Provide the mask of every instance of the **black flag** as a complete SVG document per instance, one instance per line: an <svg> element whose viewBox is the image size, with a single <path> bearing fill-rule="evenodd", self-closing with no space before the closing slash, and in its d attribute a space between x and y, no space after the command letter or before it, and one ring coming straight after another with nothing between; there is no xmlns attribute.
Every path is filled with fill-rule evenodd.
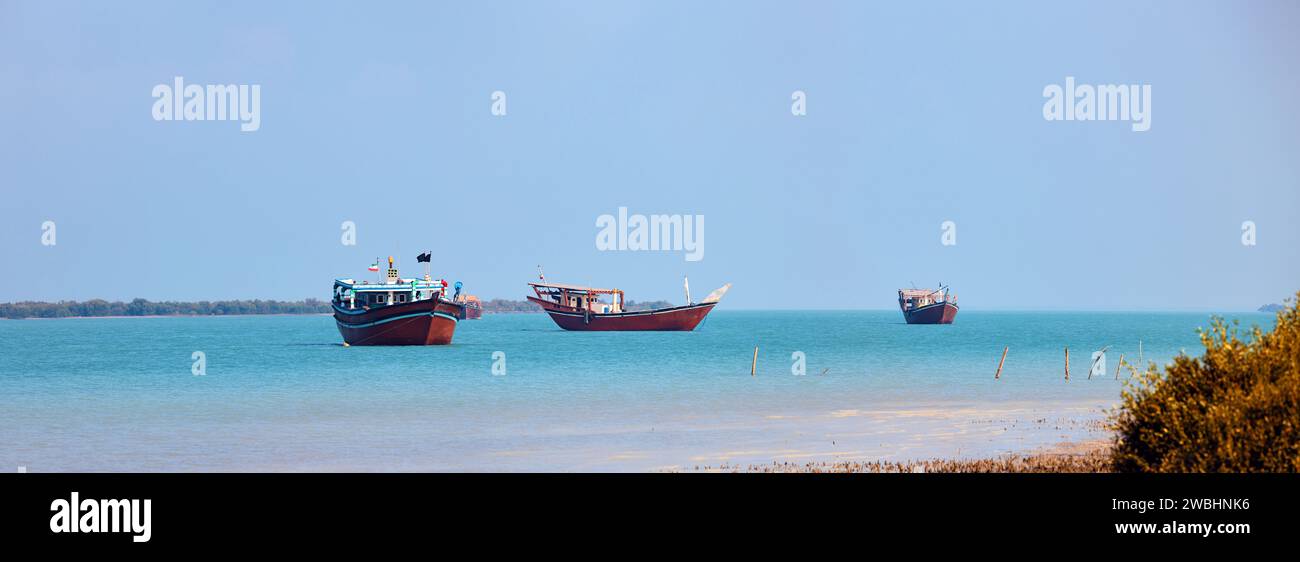
<svg viewBox="0 0 1300 562"><path fill-rule="evenodd" d="M418 255L417 258L417 262L431 262L431 252L426 252Z"/></svg>

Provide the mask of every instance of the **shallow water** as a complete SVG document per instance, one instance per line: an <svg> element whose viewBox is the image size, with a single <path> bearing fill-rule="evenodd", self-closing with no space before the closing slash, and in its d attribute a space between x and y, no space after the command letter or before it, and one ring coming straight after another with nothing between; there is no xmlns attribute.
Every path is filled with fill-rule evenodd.
<svg viewBox="0 0 1300 562"><path fill-rule="evenodd" d="M980 456L1033 449L1091 437L1104 409L1117 403L1123 383L1114 379L1120 353L1133 362L1141 339L1145 359L1164 364L1182 349L1199 354L1196 327L1209 324L1204 313L1091 313L962 311L955 325L907 326L897 311L783 312L718 310L692 333L566 333L541 314L492 315L460 324L453 345L429 347L343 347L330 316L119 318L0 321L0 465L31 471L458 470L647 470L721 464ZM1105 375L1087 381L1090 352L1109 345ZM1272 314L1237 313L1244 325L1272 326ZM190 373L195 350L206 355L206 375ZM792 375L793 352L806 356L806 376ZM1000 380L992 379L1004 345L1011 347ZM506 375L492 374L496 351L504 352ZM1071 381L1064 381L1064 347L1071 349ZM757 376L749 375L754 346L759 347Z"/></svg>

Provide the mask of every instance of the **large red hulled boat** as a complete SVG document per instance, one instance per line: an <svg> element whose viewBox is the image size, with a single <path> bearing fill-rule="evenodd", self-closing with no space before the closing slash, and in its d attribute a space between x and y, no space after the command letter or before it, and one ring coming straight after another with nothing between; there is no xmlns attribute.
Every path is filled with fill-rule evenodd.
<svg viewBox="0 0 1300 562"><path fill-rule="evenodd" d="M938 290L920 289L902 289L898 291L900 308L908 324L952 324L959 309L956 295L950 293L949 288L942 285Z"/></svg>
<svg viewBox="0 0 1300 562"><path fill-rule="evenodd" d="M386 277L375 283L350 279L337 279L334 284L333 309L337 327L346 345L443 345L450 344L459 318L464 316L463 305L444 297L447 286L445 281L432 279L427 273L423 279L400 278L390 256ZM420 261L427 261L427 254L422 254ZM377 263L370 268L377 271Z"/></svg>
<svg viewBox="0 0 1300 562"><path fill-rule="evenodd" d="M624 292L617 289L606 289L540 282L528 284L534 289L536 296L527 296L528 300L541 306L550 316L558 326L566 330L581 331L692 331L717 304L732 285L727 284L713 292L700 303L691 303L688 290L687 305L647 310L629 311L624 309ZM604 302L600 300L603 295L610 295L610 302Z"/></svg>

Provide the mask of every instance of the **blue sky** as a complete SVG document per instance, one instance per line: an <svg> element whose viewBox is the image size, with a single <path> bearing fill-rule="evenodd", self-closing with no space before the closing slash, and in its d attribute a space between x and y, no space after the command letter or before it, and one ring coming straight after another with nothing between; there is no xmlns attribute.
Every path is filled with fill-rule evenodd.
<svg viewBox="0 0 1300 562"><path fill-rule="evenodd" d="M1 300L327 298L335 276L362 276L373 257L394 255L415 273L415 254L432 248L435 269L483 297L522 298L540 263L552 280L623 288L630 298L680 300L683 273L700 295L726 281L736 285L723 304L733 308L894 308L897 287L949 283L970 309L1252 309L1300 290L1295 247L1300 240L1300 72L1297 68L1299 8L1295 2L1100 2L1087 5L1024 3L697 2L485 3L87 3L2 1L0 7L0 248ZM680 253L602 252L595 249L596 218L624 206L632 213L705 215L705 259L688 263ZM259 84L261 89L261 130L243 134L234 122L155 122L151 89L178 76L194 84ZM1139 134L1122 122L1046 122L1043 88L1070 76L1085 84L1151 84L1152 128ZM357 223L357 245L340 244L341 222ZM957 245L940 245L941 222L957 224ZM490 95L507 93L507 116L492 116ZM807 94L807 116L791 115L791 93ZM1257 246L1241 245L1241 223L1257 224ZM45 220L56 222L57 245L40 244Z"/></svg>

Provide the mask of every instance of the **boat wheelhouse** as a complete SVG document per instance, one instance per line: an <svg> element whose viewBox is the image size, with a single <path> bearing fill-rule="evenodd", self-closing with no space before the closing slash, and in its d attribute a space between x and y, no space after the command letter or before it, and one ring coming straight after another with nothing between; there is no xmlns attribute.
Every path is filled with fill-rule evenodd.
<svg viewBox="0 0 1300 562"><path fill-rule="evenodd" d="M538 282L529 284L536 296L527 296L528 300L542 307L560 328L575 331L691 331L703 320L731 287L728 283L713 292L700 303L692 303L687 290L687 304L682 306L632 311L626 310L624 292L618 289L608 289L555 283Z"/></svg>
<svg viewBox="0 0 1300 562"><path fill-rule="evenodd" d="M959 309L956 294L950 292L950 287L941 285L939 289L902 289L898 291L900 308L908 324L952 324Z"/></svg>
<svg viewBox="0 0 1300 562"><path fill-rule="evenodd" d="M463 306L445 297L447 286L446 280L433 280L427 272L423 279L400 277L391 257L388 269L384 278L376 282L336 279L334 284L332 305L337 326L346 345L444 345L450 343L459 319L464 315Z"/></svg>

